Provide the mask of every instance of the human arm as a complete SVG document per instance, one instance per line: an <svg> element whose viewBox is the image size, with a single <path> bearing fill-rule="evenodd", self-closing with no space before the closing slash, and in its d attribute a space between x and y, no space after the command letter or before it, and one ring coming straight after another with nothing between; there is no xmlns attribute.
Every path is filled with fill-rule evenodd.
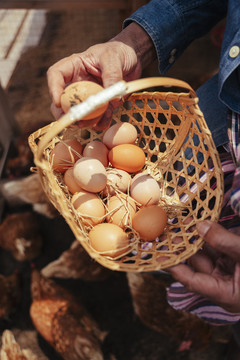
<svg viewBox="0 0 240 360"><path fill-rule="evenodd" d="M124 26L128 26L133 21L142 26L151 38L156 49L160 73L165 74L177 59L191 43L194 40L206 34L222 19L227 15L228 0L223 0L220 2L217 0L153 0L141 7L124 21Z"/></svg>
<svg viewBox="0 0 240 360"><path fill-rule="evenodd" d="M181 283L190 291L199 294L217 304L229 312L240 313L240 236L228 231L218 224L207 221L198 224L198 229L199 233L206 241L207 246L189 259L189 265L181 264L169 268L169 271L175 279Z"/></svg>
<svg viewBox="0 0 240 360"><path fill-rule="evenodd" d="M204 34L218 21L225 15L227 0L223 0L219 5L219 0L200 0L196 1L184 0L152 0L146 5L140 8L124 22L124 29L117 36L106 43L94 45L82 53L73 55L63 59L58 62L51 67L48 72L48 82L49 90L53 100L52 111L56 119L61 115L60 102L60 96L65 86L69 83L82 80L90 80L101 83L105 88L122 79L129 81L140 77L143 69L148 65L157 57L159 62L160 73L165 73L175 60L194 39ZM112 102L104 116L97 125L96 129L101 130L108 126L111 118L112 110L116 103ZM86 123L81 122L81 126L94 126L94 121Z"/></svg>

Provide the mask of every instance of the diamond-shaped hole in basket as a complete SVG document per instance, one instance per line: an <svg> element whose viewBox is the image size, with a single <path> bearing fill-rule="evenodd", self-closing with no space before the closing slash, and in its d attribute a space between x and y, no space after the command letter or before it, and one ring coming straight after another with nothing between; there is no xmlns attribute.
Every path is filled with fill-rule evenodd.
<svg viewBox="0 0 240 360"><path fill-rule="evenodd" d="M154 130L154 133L157 138L161 138L162 134L162 132L160 128L161 127L156 126Z"/></svg>
<svg viewBox="0 0 240 360"><path fill-rule="evenodd" d="M134 113L133 116L136 121L140 123L142 123L143 119L141 114L139 113Z"/></svg>
<svg viewBox="0 0 240 360"><path fill-rule="evenodd" d="M168 101L162 100L160 98L159 103L160 107L164 110L169 110L169 108L170 108L168 103L166 102Z"/></svg>
<svg viewBox="0 0 240 360"><path fill-rule="evenodd" d="M154 140L150 140L150 143L149 141L148 146L150 150L154 150L155 146L155 141Z"/></svg>
<svg viewBox="0 0 240 360"><path fill-rule="evenodd" d="M172 130L174 129L169 128L168 130L167 128L166 135L167 139L172 140L174 139L176 135L176 131Z"/></svg>
<svg viewBox="0 0 240 360"><path fill-rule="evenodd" d="M177 101L172 100L174 101L172 101L172 106L178 111L182 111L183 109L182 105Z"/></svg>
<svg viewBox="0 0 240 360"><path fill-rule="evenodd" d="M159 145L159 150L162 154L163 153L165 152L167 148L165 142L161 142Z"/></svg>
<svg viewBox="0 0 240 360"><path fill-rule="evenodd" d="M144 109L145 105L144 101L139 99L136 99L135 102L135 107L140 109Z"/></svg>
<svg viewBox="0 0 240 360"><path fill-rule="evenodd" d="M157 107L156 103L154 103L156 102L151 99L148 99L147 101L147 105L152 109L156 109Z"/></svg>
<svg viewBox="0 0 240 360"><path fill-rule="evenodd" d="M162 113L159 113L157 118L159 123L162 124L167 124L167 120L166 116Z"/></svg>
<svg viewBox="0 0 240 360"><path fill-rule="evenodd" d="M208 205L208 207L211 211L214 207L216 202L216 197L214 196L209 200Z"/></svg>
<svg viewBox="0 0 240 360"><path fill-rule="evenodd" d="M154 116L153 115L155 114L148 112L146 112L146 116L147 120L151 123L154 123L156 120Z"/></svg>
<svg viewBox="0 0 240 360"><path fill-rule="evenodd" d="M144 133L147 137L148 136L151 134L150 128L148 126L144 126Z"/></svg>
<svg viewBox="0 0 240 360"><path fill-rule="evenodd" d="M154 154L150 157L150 161L153 163L154 163L158 160L158 156Z"/></svg>
<svg viewBox="0 0 240 360"><path fill-rule="evenodd" d="M173 125L175 126L179 126L181 123L181 121L178 115L174 114L172 114L171 117L171 119L170 119Z"/></svg>
<svg viewBox="0 0 240 360"><path fill-rule="evenodd" d="M121 117L121 122L129 122L129 115L125 114L122 114Z"/></svg>
<svg viewBox="0 0 240 360"><path fill-rule="evenodd" d="M173 167L176 171L180 173L183 169L183 163L180 161L178 160L174 162Z"/></svg>
<svg viewBox="0 0 240 360"><path fill-rule="evenodd" d="M132 102L127 100L125 101L124 101L122 105L124 109L129 110L131 110L132 106Z"/></svg>

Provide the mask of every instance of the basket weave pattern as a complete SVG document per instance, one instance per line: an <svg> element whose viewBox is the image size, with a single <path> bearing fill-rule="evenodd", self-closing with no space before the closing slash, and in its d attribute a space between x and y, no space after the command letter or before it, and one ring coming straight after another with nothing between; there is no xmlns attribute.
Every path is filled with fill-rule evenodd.
<svg viewBox="0 0 240 360"><path fill-rule="evenodd" d="M104 266L113 270L133 272L142 271L153 271L166 268L185 260L198 251L203 244L203 239L197 234L196 223L204 219L218 220L220 212L223 194L223 178L219 158L209 130L197 103L198 99L185 92L170 92L143 92L133 94L125 100L114 113L113 122L126 121L133 124L138 132L137 144L144 150L146 157L146 164L143 171L153 176L159 183L162 193L160 204L167 212L169 220L164 235L151 242L147 243L140 240L133 243L131 252L119 259L112 259L96 252L90 245L88 239L88 232L81 220L77 215L71 204L71 196L64 184L62 175L54 173L49 162L49 154L58 141L74 137L81 141L82 145L96 139L102 139L104 133L98 133L91 129L64 129L61 134L53 139L45 150L41 160L35 159L45 192L51 201L66 220L76 237L91 257ZM52 125L52 123L29 136L29 144L34 154L36 154L39 141Z"/></svg>

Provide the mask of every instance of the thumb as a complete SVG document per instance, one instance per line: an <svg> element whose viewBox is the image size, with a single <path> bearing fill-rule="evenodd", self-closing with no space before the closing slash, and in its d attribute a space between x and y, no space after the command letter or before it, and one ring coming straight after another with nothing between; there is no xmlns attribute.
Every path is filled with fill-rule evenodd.
<svg viewBox="0 0 240 360"><path fill-rule="evenodd" d="M197 228L199 233L212 247L221 252L229 256L234 260L239 261L240 257L240 236L232 233L224 228L220 225L216 223L207 220L197 224Z"/></svg>
<svg viewBox="0 0 240 360"><path fill-rule="evenodd" d="M49 92L53 102L56 107L60 107L61 105L61 95L65 87L65 83L64 78L61 72L56 70L53 66L52 67L48 69L47 75L47 79Z"/></svg>

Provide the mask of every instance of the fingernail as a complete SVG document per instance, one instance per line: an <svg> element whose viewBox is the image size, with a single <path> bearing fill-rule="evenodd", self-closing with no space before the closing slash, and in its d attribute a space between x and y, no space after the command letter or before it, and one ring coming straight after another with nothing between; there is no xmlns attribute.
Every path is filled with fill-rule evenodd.
<svg viewBox="0 0 240 360"><path fill-rule="evenodd" d="M203 237L206 235L210 228L212 224L212 222L208 220L204 221L198 222L196 226L200 236Z"/></svg>

